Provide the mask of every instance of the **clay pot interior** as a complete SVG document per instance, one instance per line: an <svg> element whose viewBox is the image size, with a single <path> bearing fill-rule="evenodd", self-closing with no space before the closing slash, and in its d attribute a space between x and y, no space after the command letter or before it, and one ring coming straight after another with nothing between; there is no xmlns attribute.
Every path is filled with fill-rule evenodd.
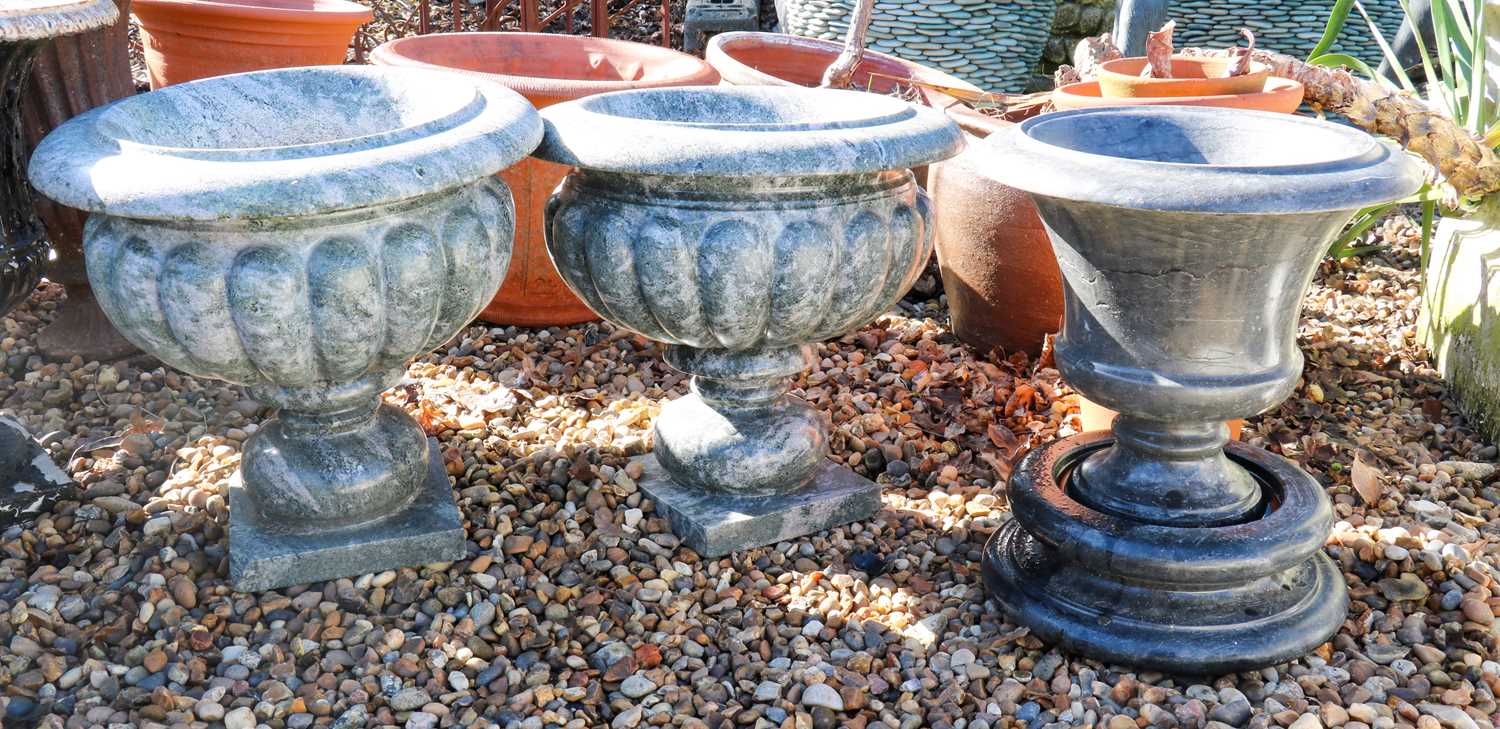
<svg viewBox="0 0 1500 729"><path fill-rule="evenodd" d="M381 46L377 63L388 65L425 65L507 77L501 80L542 106L569 98L639 86L649 86L717 83L717 74L699 59L666 48L601 38L522 33L450 33L402 38ZM551 79L562 83L554 85L528 84L525 79Z"/></svg>
<svg viewBox="0 0 1500 729"><path fill-rule="evenodd" d="M1052 92L1052 103L1058 110L1065 110L1113 106L1174 105L1222 107L1285 113L1293 113L1301 104L1305 88L1297 81L1273 77L1266 80L1261 91L1255 93L1198 96L1109 98L1103 95L1098 81L1085 81L1065 85Z"/></svg>
<svg viewBox="0 0 1500 729"><path fill-rule="evenodd" d="M1104 62L1099 66L1098 79L1103 96L1111 98L1144 98L1223 95L1254 93L1261 90L1270 75L1269 66L1253 62L1250 73L1231 77L1225 76L1231 59L1182 56L1173 56L1171 60L1172 79L1145 78L1140 75L1148 63L1145 57L1122 58Z"/></svg>

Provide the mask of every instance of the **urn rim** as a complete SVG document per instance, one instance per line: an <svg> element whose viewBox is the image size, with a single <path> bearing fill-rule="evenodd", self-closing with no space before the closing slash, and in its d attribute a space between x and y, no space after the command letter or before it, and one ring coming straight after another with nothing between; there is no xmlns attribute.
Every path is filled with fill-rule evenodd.
<svg viewBox="0 0 1500 729"><path fill-rule="evenodd" d="M479 77L433 70L362 66L318 66L234 74L181 84L105 105L67 121L39 144L31 160L30 177L37 190L55 201L91 212L136 219L170 221L218 221L322 215L382 205L441 192L488 176L523 158L541 140L541 124L534 108L516 92Z"/></svg>
<svg viewBox="0 0 1500 729"><path fill-rule="evenodd" d="M780 86L721 86L638 89L596 95L543 109L545 137L534 155L546 161L594 170L626 174L732 177L739 178L870 173L922 165L955 156L964 146L962 132L943 113L891 97L854 91Z"/></svg>
<svg viewBox="0 0 1500 729"><path fill-rule="evenodd" d="M1422 186L1422 169L1402 150L1353 127L1291 114L1211 107L1161 105L1089 108L1043 114L987 139L981 149L990 162L982 173L1001 183L1037 195L1070 201L1163 212L1231 214L1292 214L1350 210L1406 197ZM1155 134L1176 135L1179 141L1152 146L1130 143Z"/></svg>
<svg viewBox="0 0 1500 729"><path fill-rule="evenodd" d="M0 42L12 42L42 39L78 33L112 24L118 17L118 10L112 0L8 0L0 9Z"/></svg>

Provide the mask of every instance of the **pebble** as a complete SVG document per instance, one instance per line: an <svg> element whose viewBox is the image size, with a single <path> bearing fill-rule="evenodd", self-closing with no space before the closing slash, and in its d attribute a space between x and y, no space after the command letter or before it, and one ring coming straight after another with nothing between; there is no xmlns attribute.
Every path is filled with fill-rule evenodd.
<svg viewBox="0 0 1500 729"><path fill-rule="evenodd" d="M836 712L844 711L845 704L838 691L825 684L819 683L807 686L804 690L801 697L801 703L806 706L815 707L823 707Z"/></svg>

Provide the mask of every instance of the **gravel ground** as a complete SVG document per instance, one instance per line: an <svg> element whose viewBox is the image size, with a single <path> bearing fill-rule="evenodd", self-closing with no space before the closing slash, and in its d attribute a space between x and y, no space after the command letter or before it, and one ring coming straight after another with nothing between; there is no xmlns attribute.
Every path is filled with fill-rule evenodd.
<svg viewBox="0 0 1500 729"><path fill-rule="evenodd" d="M1009 457L1029 443L1075 432L1077 401L1048 366L984 356L954 341L931 273L895 313L818 350L818 363L793 390L832 417L834 456L884 485L884 510L874 519L803 539L708 561L681 546L637 489L625 457L648 448L650 418L687 383L662 365L658 346L607 325L544 330L470 328L448 347L411 365L409 382L386 396L414 413L441 442L468 527L468 559L253 595L227 588L225 487L244 441L269 414L236 388L179 374L145 358L119 363L46 363L33 353L33 336L63 295L50 284L4 321L2 405L41 437L82 488L32 528L0 534L0 709L10 727L290 727L434 726L931 727L1402 727L1469 729L1497 721L1497 646L1495 445L1480 442L1458 416L1414 338L1418 256L1410 223L1392 221L1376 232L1394 246L1361 262L1325 263L1306 301L1300 339L1308 367L1293 399L1247 426L1246 439L1296 459L1326 484L1340 520L1327 550L1344 568L1354 601L1341 633L1310 657L1263 671L1216 677L1172 677L1061 655L1007 622L982 599L978 561L984 540L1009 517L1001 484Z"/></svg>

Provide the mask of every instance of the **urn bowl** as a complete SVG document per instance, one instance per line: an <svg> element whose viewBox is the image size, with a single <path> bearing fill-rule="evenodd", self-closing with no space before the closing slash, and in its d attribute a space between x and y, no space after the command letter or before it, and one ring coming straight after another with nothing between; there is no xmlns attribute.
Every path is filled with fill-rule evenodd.
<svg viewBox="0 0 1500 729"><path fill-rule="evenodd" d="M908 290L924 266L932 248L931 205L906 168L938 150L958 149L958 132L938 114L877 95L784 88L733 87L710 89L666 89L599 95L546 111L547 124L554 130L608 125L631 143L619 144L559 133L548 137L537 155L580 167L551 201L548 246L560 273L580 297L602 316L656 340L696 348L736 351L793 347L843 334L886 311Z"/></svg>

